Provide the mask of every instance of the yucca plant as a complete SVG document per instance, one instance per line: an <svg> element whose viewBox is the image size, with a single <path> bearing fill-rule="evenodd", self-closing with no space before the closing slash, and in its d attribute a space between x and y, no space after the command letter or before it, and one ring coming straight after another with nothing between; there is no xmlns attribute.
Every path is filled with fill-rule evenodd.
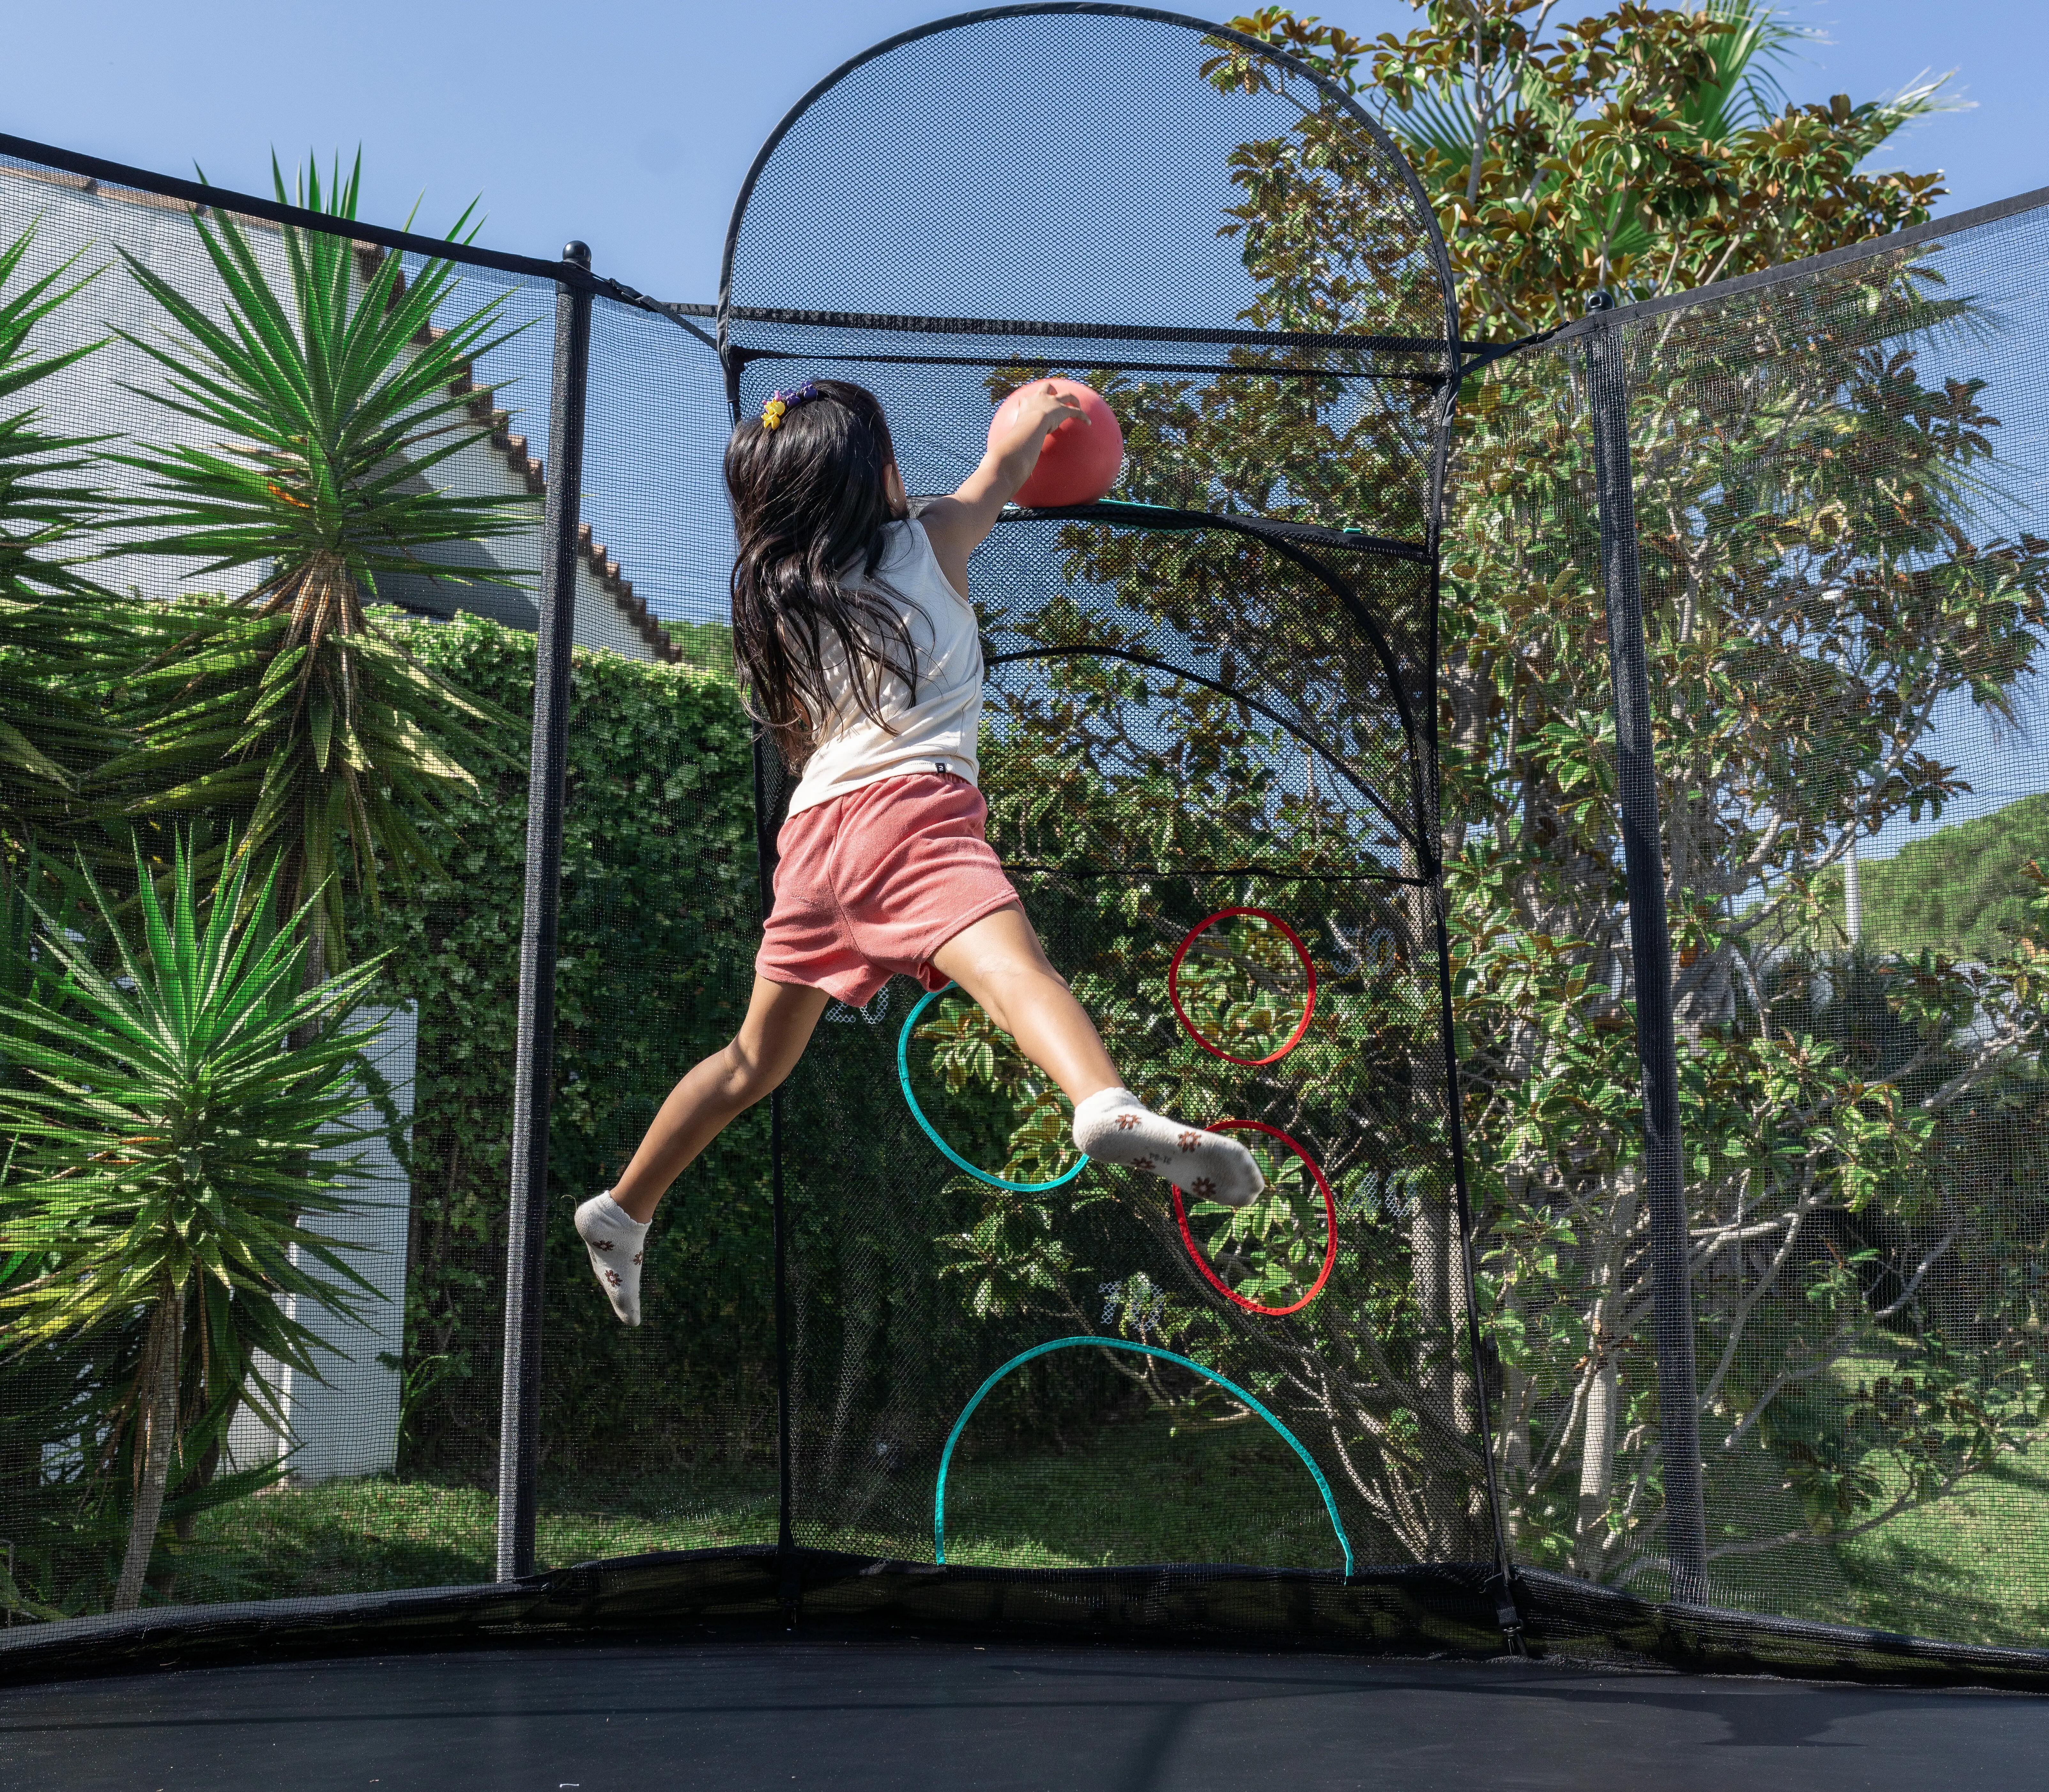
<svg viewBox="0 0 2049 1792"><path fill-rule="evenodd" d="M504 326L504 293L443 327L435 319L456 297L456 266L430 260L405 275L393 254L366 266L349 237L360 181L360 160L325 185L311 163L290 193L274 157L277 196L334 217L335 230L282 230L289 290L276 291L241 227L227 213L193 214L192 226L219 279L225 323L125 251L128 270L168 321L159 340L121 333L167 375L166 389L130 391L219 434L214 446L146 445L119 457L149 476L127 525L155 553L194 558L196 580L243 568L265 569L255 588L234 604L171 608L156 620L165 638L149 671L127 686L147 737L142 766L175 766L185 779L150 808L224 810L239 816L246 853L281 852L290 904L306 910L315 943L313 970L340 961L344 887L376 901L380 865L402 880L437 867L416 822L475 783L468 768L504 752L481 730L510 729L509 718L467 698L406 654L365 613L382 575L416 572L455 581L515 582L516 577L453 566L435 552L528 531L538 515L530 495L476 495L439 488L434 472L489 432L469 415L471 370L525 326ZM472 206L447 238L468 241Z"/></svg>
<svg viewBox="0 0 2049 1792"><path fill-rule="evenodd" d="M51 1440L76 1435L85 1419L76 1402L80 1384L91 1371L76 1353L49 1346L0 1353L0 1504L6 1507L10 1542L34 1527L41 1514L33 1510L49 1481L45 1451ZM54 994L48 970L33 950L34 919L27 891L41 880L33 847L21 863L0 857L0 1003ZM26 1566L17 1558L0 1583L0 1609L46 1618L63 1614L29 1598L21 1588ZM33 1276L36 1268L24 1252L0 1249L0 1295ZM0 1090L17 1081L15 1044L10 1034L0 1034ZM8 1180L13 1142L0 1129L0 1188Z"/></svg>
<svg viewBox="0 0 2049 1792"><path fill-rule="evenodd" d="M277 1298L292 1295L345 1316L370 1289L317 1222L342 1211L367 1176L361 1148L374 1134L347 1119L359 1103L357 1059L375 1030L352 1024L376 963L301 987L309 943L273 902L282 869L276 861L252 895L247 856L229 853L231 870L203 904L189 846L177 842L165 901L138 858L137 939L89 875L86 884L111 948L111 970L95 962L60 919L39 909L34 952L61 977L61 987L0 1000L12 1075L0 1094L0 1149L11 1155L0 1190L0 1261L22 1258L0 1298L10 1356L145 1321L141 1359L125 1385L108 1389L97 1442L104 1463L130 1458L135 1497L114 1608L138 1603L174 1469L218 1440L240 1400L282 1431L286 1421L256 1354L317 1378L317 1336Z"/></svg>
<svg viewBox="0 0 2049 1792"><path fill-rule="evenodd" d="M87 1335L25 1342L0 1327L0 1508L11 1550L13 1575L0 1580L0 1604L8 1616L50 1620L76 1615L100 1604L118 1575L131 1502L119 1497L134 1429L107 1440L115 1455L111 1465L81 1445L102 1432L111 1390L130 1386L148 1329L146 1315L134 1314ZM85 938L90 900L77 873L31 849L21 861L0 864L0 1008L33 1000L79 1017L63 966L37 949L38 905L69 940ZM189 1518L204 1508L278 1478L275 1468L212 1478L204 1488L174 1485L167 1491L164 1518ZM45 1258L25 1250L0 1248L0 1300L44 1273ZM17 1030L0 1023L0 1089L19 1093L30 1086ZM0 1189L29 1164L0 1118Z"/></svg>
<svg viewBox="0 0 2049 1792"><path fill-rule="evenodd" d="M87 693L92 671L121 620L115 601L81 569L90 549L80 538L105 507L91 470L100 437L68 435L45 429L39 406L14 407L21 394L103 348L103 340L43 355L36 352L35 332L98 277L99 269L68 280L78 258L15 286L37 233L33 224L0 252L0 852L18 859L39 836L46 841L69 831L80 817L80 780L113 750L116 737Z"/></svg>

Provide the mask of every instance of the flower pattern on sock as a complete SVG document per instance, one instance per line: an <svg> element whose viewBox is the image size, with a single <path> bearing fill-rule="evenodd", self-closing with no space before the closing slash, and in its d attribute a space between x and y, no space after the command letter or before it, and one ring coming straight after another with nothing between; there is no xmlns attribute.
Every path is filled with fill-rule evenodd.
<svg viewBox="0 0 2049 1792"><path fill-rule="evenodd" d="M620 1322L632 1327L640 1324L640 1283L647 1226L633 1220L605 1191L579 1205L574 1218L575 1230L585 1245L592 1270Z"/></svg>
<svg viewBox="0 0 2049 1792"><path fill-rule="evenodd" d="M1129 1090L1119 1088L1100 1092L1077 1104L1071 1134L1078 1149L1102 1161L1127 1165L1141 1173L1158 1176L1208 1201L1235 1207L1256 1197L1263 1186L1261 1172L1245 1145L1190 1125L1183 1119L1157 1114L1144 1107Z"/></svg>

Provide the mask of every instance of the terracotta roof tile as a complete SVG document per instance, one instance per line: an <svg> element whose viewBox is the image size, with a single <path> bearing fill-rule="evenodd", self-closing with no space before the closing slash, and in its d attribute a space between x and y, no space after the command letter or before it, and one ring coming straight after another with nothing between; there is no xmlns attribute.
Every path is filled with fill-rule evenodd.
<svg viewBox="0 0 2049 1792"><path fill-rule="evenodd" d="M489 426L489 445L499 453L532 495L542 496L546 488L542 461L529 455L527 437L510 433L510 413L495 406L495 389L475 386L472 369L466 363L449 388L453 395L469 395L469 414L476 422ZM618 601L637 632L659 661L678 663L684 656L643 601L633 598L631 581L623 577L618 562L610 559L602 545L593 545L592 524L585 521L578 526L579 549L593 575L607 594ZM360 243L356 246L367 267L375 267L383 252L375 246ZM403 290L403 273L393 288L394 297Z"/></svg>

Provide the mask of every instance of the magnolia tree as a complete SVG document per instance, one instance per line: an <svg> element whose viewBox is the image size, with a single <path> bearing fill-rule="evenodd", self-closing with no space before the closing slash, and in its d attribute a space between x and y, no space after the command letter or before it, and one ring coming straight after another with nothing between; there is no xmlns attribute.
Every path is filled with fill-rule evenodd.
<svg viewBox="0 0 2049 1792"><path fill-rule="evenodd" d="M2043 1166L2022 1116L2040 1111L2040 956L2049 905L1996 962L1877 959L1847 949L1829 874L1862 836L1969 787L1941 755L1933 718L1972 700L2007 713L2042 632L2047 542L1989 529L1972 480L1993 439L1979 381L1917 376L1970 301L1930 298L1924 262L1899 255L1638 332L1633 423L1678 1021L1712 1561L1851 1534L1947 1492L2027 1440L2041 1412L2025 1268L2039 1241ZM1525 1549L1627 1584L1657 1566L1659 1501L1633 1020L1618 833L1604 769L1610 741L1588 461L1567 352L1507 373L1469 426L1454 566L1477 624L1448 669L1445 803L1468 1104L1486 1200L1487 1290L1501 1367L1500 1449Z"/></svg>
<svg viewBox="0 0 2049 1792"><path fill-rule="evenodd" d="M1168 535L1061 527L1058 571L1099 593L1115 585L1147 593L1145 613L1066 603L1063 578L994 583L985 620L1024 669L996 672L990 700L995 744L984 760L993 838L1014 865L1036 921L1133 1088L1163 1110L1206 1120L1254 1118L1304 1144L1329 1184L1330 1206L1304 1163L1266 1134L1246 1133L1267 1171L1269 1197L1236 1213L1187 1192L1192 1254L1152 1179L1093 1168L1074 1186L1030 1195L982 1189L980 1223L943 1242L974 1312L992 1319L1027 1309L1080 1331L1165 1345L1245 1386L1339 1462L1354 1541L1438 1559L1486 1553L1474 1390L1464 1365L1432 915L1393 682L1336 612L1337 597L1304 566L1269 546L1220 530ZM1071 1161L1062 1102L1037 1083L978 1011L963 1005L927 1028L937 1071L955 1086L1003 1085L1031 1103L1007 1141L1011 1180L1048 1183ZM1187 1426L1259 1425L1242 1402L1161 1359L1114 1354L1107 1361ZM1272 923L1249 915L1202 931L1180 961L1176 989L1190 1025L1229 1057L1199 1049L1172 1013L1167 980L1176 947L1213 911L1246 904L1285 919L1316 963L1315 1013L1292 1051L1308 993L1295 944ZM1225 691L1173 671L1211 660Z"/></svg>
<svg viewBox="0 0 2049 1792"><path fill-rule="evenodd" d="M1520 1558L1650 1592L1662 1586L1662 1494L1635 1040L1591 460L1576 350L1527 352L1466 383L1449 464L1436 749L1409 755L1390 692L1312 640L1272 651L1273 618L1332 606L1228 538L1067 531L1067 572L1095 585L1187 593L1172 631L1246 667L1269 713L1118 659L1077 660L997 702L991 808L1013 858L1041 866L1040 907L1087 912L1090 966L1076 985L1107 1017L1112 1048L1188 1112L1258 1111L1329 1141L1343 1244L1324 1292L1281 1333L1254 1333L1207 1282L1104 1292L1083 1245L1087 1197L990 1195L981 1226L949 1242L972 1301L1161 1339L1250 1385L1320 1444L1386 1541L1420 1558L1486 1553L1478 1400L1464 1320L1430 977L1431 899L1398 796L1382 814L1339 774L1359 766L1383 796L1413 772L1437 791L1494 1450ZM1961 1487L2031 1438L2043 1411L2032 1290L2044 1228L2041 980L2049 906L1994 961L1881 958L1850 950L1827 898L1853 842L1965 789L1936 724L1964 706L2008 717L2043 634L2049 550L1997 503L2005 337L1961 266L1930 247L1637 327L1625 342L1673 926L1712 1561L1837 1540ZM1449 244L1468 340L1513 340L1577 317L1596 289L1645 298L1838 247L1923 219L1935 179L1857 170L1930 96L1786 106L1768 78L1784 32L1733 5L1693 13L1634 6L1562 25L1543 0L1424 6L1418 29L1371 45L1274 10L1235 23L1314 61L1374 104L1424 181ZM1417 455L1416 410L1357 404L1355 382L1273 379L1250 358L1209 381L1103 380L1129 424L1130 497L1394 533L1390 472ZM1163 952L1195 918L1192 891L1083 874L1083 861L1196 867L1216 831L1272 843L1265 905L1316 914L1331 998L1295 1054L1250 1073L1162 1049ZM1358 328L1363 286L1398 299L1399 268L1374 269L1361 134L1304 85L1301 127L1235 152L1234 232L1259 293L1246 321L1281 331ZM1208 1232L1233 1287L1303 1288L1323 1242L1312 1199L1281 1175L1273 1202ZM1211 955L1221 1013L1262 1040L1285 1009L1284 965L1253 931ZM1130 1370L1188 1421L1246 1422L1244 1409L1152 1362ZM948 1022L942 1060L955 1081L1004 1081L1003 1058L967 1018ZM1050 1167L1059 1136L1040 1091L1012 1142L1021 1169ZM1052 598L997 620L1023 639L1077 636ZM1273 74L1222 45L1210 76L1227 92ZM1376 602L1396 639L1403 595L1382 581Z"/></svg>

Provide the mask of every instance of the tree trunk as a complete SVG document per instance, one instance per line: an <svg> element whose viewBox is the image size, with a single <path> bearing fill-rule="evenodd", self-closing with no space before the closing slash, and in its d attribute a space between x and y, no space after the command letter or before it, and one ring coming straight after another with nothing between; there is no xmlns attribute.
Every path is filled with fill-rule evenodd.
<svg viewBox="0 0 2049 1792"><path fill-rule="evenodd" d="M1610 1210L1612 1216L1601 1273L1600 1291L1592 1315L1576 1533L1575 1566L1588 1580L1599 1580L1607 1545L1607 1522L1613 1487L1613 1462L1618 1389L1616 1324L1623 1279L1622 1270L1634 1222L1640 1184L1639 1172L1630 1168L1616 1175Z"/></svg>
<svg viewBox="0 0 2049 1792"><path fill-rule="evenodd" d="M1603 1344L1596 1343L1596 1359L1587 1394L1576 1534L1575 1565L1584 1579L1599 1579L1612 1485L1612 1450L1617 1380L1615 1362Z"/></svg>
<svg viewBox="0 0 2049 1792"><path fill-rule="evenodd" d="M1530 1379L1526 1371L1511 1362L1503 1364L1500 1409L1496 1422L1501 1439L1500 1456L1511 1487L1520 1487L1527 1479L1531 1466L1531 1441L1529 1411ZM1512 1320L1522 1319L1523 1302L1512 1289L1503 1295L1503 1315Z"/></svg>
<svg viewBox="0 0 2049 1792"><path fill-rule="evenodd" d="M1476 1443L1472 1380L1462 1359L1465 1307L1457 1230L1451 1201L1443 1191L1428 1188L1417 1189L1409 1230L1412 1285L1417 1307L1421 1359L1417 1381L1426 1404L1458 1434ZM1430 1534L1430 1547L1444 1557L1463 1560L1472 1553L1471 1498L1464 1478L1433 1452L1427 1452L1421 1467L1421 1497Z"/></svg>
<svg viewBox="0 0 2049 1792"><path fill-rule="evenodd" d="M1410 1273L1419 1326L1418 1386L1428 1405L1458 1436L1478 1446L1477 1402L1472 1368L1465 1360L1466 1291L1463 1271L1463 1250L1450 1187L1420 1180L1412 1187L1414 1207L1409 1220ZM1422 1466L1421 1499L1430 1534L1430 1546L1444 1557L1463 1560L1475 1553L1474 1502L1464 1475L1427 1454ZM1411 885L1402 903L1410 933L1409 963L1428 964L1434 954L1435 914L1431 895L1421 886ZM1417 1074L1442 1088L1445 1067L1440 1051L1419 1051ZM1401 849L1403 870L1413 877L1420 869L1413 849L1406 841Z"/></svg>
<svg viewBox="0 0 2049 1792"><path fill-rule="evenodd" d="M239 1404L239 1394L216 1436L189 1473L185 1484L188 1491L196 1493L208 1488L220 1470L224 1457L223 1440ZM146 1584L150 1591L167 1603L174 1599L177 1580L175 1555L171 1566L160 1568L147 1576ZM189 1545L196 1528L198 1512L189 1511L173 1522L173 1534L179 1545Z"/></svg>
<svg viewBox="0 0 2049 1792"><path fill-rule="evenodd" d="M160 1293L152 1315L138 1374L137 1460L141 1468L127 1549L111 1605L115 1611L134 1610L137 1607L154 1545L177 1440L180 1366L182 1353L183 1292L166 1289Z"/></svg>
<svg viewBox="0 0 2049 1792"><path fill-rule="evenodd" d="M306 950L300 978L300 993L307 993L318 988L329 976L326 942L318 915L308 916ZM289 1042L294 1051L303 1049L318 1036L321 1024L317 1019L304 1022L290 1033Z"/></svg>

